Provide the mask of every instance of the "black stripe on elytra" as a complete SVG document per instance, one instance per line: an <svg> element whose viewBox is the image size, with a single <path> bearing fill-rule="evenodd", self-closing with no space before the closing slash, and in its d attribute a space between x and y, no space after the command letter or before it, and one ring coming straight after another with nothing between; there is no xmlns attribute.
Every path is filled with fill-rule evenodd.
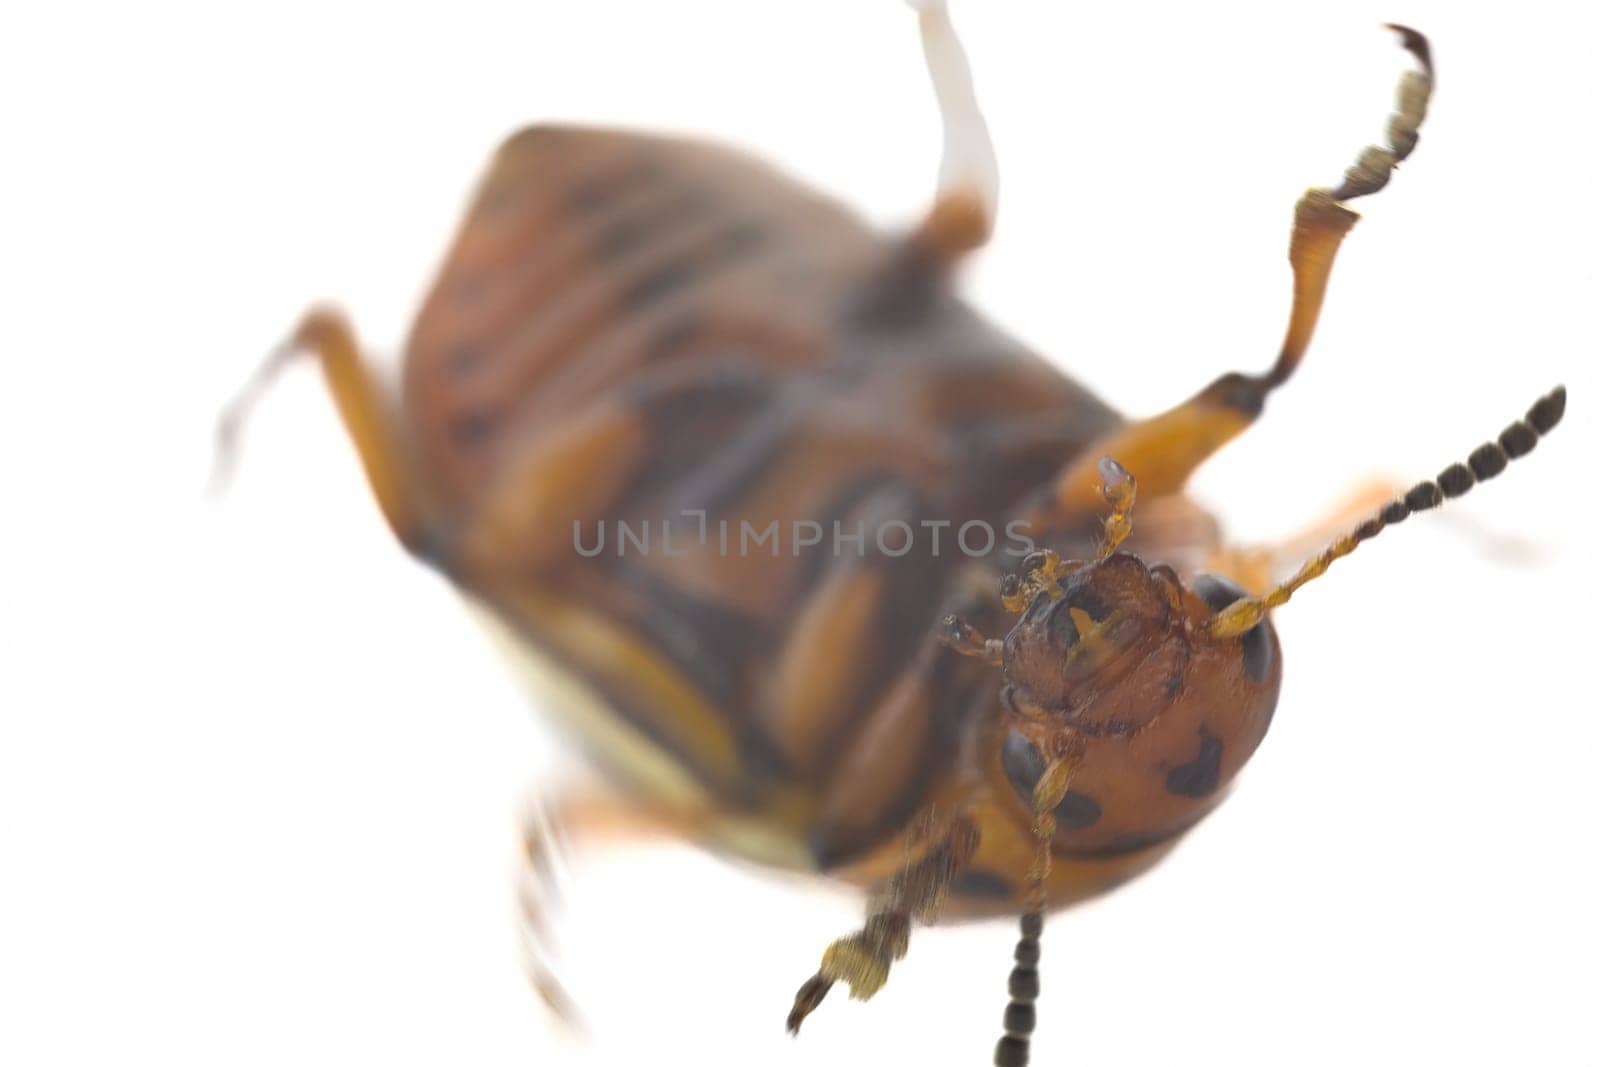
<svg viewBox="0 0 1600 1067"><path fill-rule="evenodd" d="M581 217L591 216L604 210L634 190L648 185L661 177L660 169L653 162L636 160L624 166L598 174L590 174L578 179L568 186L562 198L562 205L570 214Z"/></svg>
<svg viewBox="0 0 1600 1067"><path fill-rule="evenodd" d="M649 387L645 380L621 387L621 401L635 406L645 420L650 447L613 508L617 515L636 513L650 500L662 500L674 494L674 487L696 478L721 451L760 421L778 393L778 384L750 360L731 356L727 358L706 357L693 375L678 388ZM694 520L678 513L679 508L662 506L644 509L668 520L677 529ZM685 534L699 535L698 527L676 531L679 543ZM715 533L707 535L714 545Z"/></svg>
<svg viewBox="0 0 1600 1067"><path fill-rule="evenodd" d="M723 713L738 706L743 669L755 655L770 647L772 638L767 626L755 618L692 595L629 559L620 559L611 575L619 587L634 593L642 609L631 613L628 620L634 632L678 667ZM747 725L728 716L736 734Z"/></svg>
<svg viewBox="0 0 1600 1067"><path fill-rule="evenodd" d="M707 328L707 317L703 310L695 309L675 317L646 343L645 356L647 361L655 361L675 356L698 337L704 334Z"/></svg>
<svg viewBox="0 0 1600 1067"><path fill-rule="evenodd" d="M591 246L594 260L601 265L613 263L650 241L659 239L676 229L708 215L715 205L715 199L704 189L690 188L673 192L599 224L593 236Z"/></svg>
<svg viewBox="0 0 1600 1067"><path fill-rule="evenodd" d="M1244 668L1248 676L1257 683L1265 680L1273 659L1273 648L1264 620L1240 636ZM1241 587L1227 578L1212 574L1202 574L1193 579L1192 588L1215 613L1247 595Z"/></svg>
<svg viewBox="0 0 1600 1067"><path fill-rule="evenodd" d="M765 245L772 235L766 227L752 220L731 221L681 257L654 267L632 279L623 288L618 297L619 311L624 315L640 313L669 296Z"/></svg>
<svg viewBox="0 0 1600 1067"><path fill-rule="evenodd" d="M667 497L672 512L703 511L709 516L721 515L761 481L789 445L799 414L791 396L781 389L775 389L760 409L750 413L737 430L722 439L715 451L701 457L699 465L687 471Z"/></svg>
<svg viewBox="0 0 1600 1067"><path fill-rule="evenodd" d="M1165 789L1170 794L1193 798L1204 797L1214 792L1220 785L1221 758L1224 746L1221 739L1203 724L1198 728L1199 746L1197 754L1192 760L1172 768L1165 777Z"/></svg>

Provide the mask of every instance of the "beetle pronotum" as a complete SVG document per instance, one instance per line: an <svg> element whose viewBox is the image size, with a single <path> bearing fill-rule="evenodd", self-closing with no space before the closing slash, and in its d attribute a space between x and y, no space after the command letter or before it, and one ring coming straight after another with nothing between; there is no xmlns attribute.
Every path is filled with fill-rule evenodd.
<svg viewBox="0 0 1600 1067"><path fill-rule="evenodd" d="M1102 890L1153 862L1210 807L1260 738L1276 697L1280 657L1265 612L1299 584L1273 585L1265 561L1145 533L1132 509L1135 479L1146 499L1174 501L1192 469L1255 418L1267 394L1290 377L1311 339L1333 255L1355 218L1344 202L1377 191L1414 145L1432 81L1426 41L1399 31L1421 68L1406 77L1385 144L1365 151L1340 185L1302 198L1291 248L1296 298L1279 360L1265 374L1228 374L1166 414L1138 423L1123 420L977 321L947 293L947 269L988 237L995 208L992 157L943 5L924 4L921 24L948 131L942 192L922 226L904 241L879 242L836 211L737 158L694 145L587 130L536 127L503 148L413 338L398 409L368 379L348 325L326 310L309 316L281 353L320 357L386 516L405 545L461 585L523 639L584 676L636 730L716 802L693 813L696 832L731 842L719 817L766 823L771 839L747 849L769 862L806 860L881 891L868 926L833 946L790 1017L795 1027L837 980L869 996L904 949L912 916L931 916L950 892L977 910L1023 910L1025 924L998 1063L1024 1061L1042 909ZM759 525L780 506L873 528L1023 517L1032 540L1055 551L1028 557L985 597L973 573L881 542L846 565L802 567L691 553L692 563L573 560L569 531L610 518L724 512ZM1496 441L1379 512L1387 524L1495 474L1560 419L1565 393L1545 396ZM1006 644L981 636L1003 608L1026 613ZM905 740L914 757L886 772L884 737ZM1338 556L1378 530L1369 519L1328 550ZM1231 570L1238 583L1189 577L1202 564ZM1188 636L1169 646L1146 639L1169 623ZM902 411L895 402L915 391L922 406ZM1005 664L1008 686L980 668ZM752 588L777 602L765 616ZM1125 678L1138 687L1107 704Z"/></svg>

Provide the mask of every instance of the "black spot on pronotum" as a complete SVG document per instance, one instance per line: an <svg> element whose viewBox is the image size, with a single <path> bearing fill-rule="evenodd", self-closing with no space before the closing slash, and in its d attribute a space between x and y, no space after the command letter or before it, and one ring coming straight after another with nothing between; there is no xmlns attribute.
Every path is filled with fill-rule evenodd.
<svg viewBox="0 0 1600 1067"><path fill-rule="evenodd" d="M993 872L974 868L965 872L950 883L949 892L955 896L991 900L1007 900L1015 893L1011 883L1002 876Z"/></svg>
<svg viewBox="0 0 1600 1067"><path fill-rule="evenodd" d="M1273 658L1272 644L1263 621L1239 637L1245 671L1252 680L1259 683L1265 680ZM1194 579L1193 588L1213 611L1219 611L1246 595L1245 591L1232 581L1217 575L1203 574Z"/></svg>
<svg viewBox="0 0 1600 1067"><path fill-rule="evenodd" d="M1022 799L1031 806L1034 788L1045 770L1045 758L1026 737L1017 731L1010 731L1002 742L1001 764L1013 788Z"/></svg>
<svg viewBox="0 0 1600 1067"><path fill-rule="evenodd" d="M1099 821L1102 813L1101 805L1093 796L1069 789L1053 812L1059 825L1071 829L1082 829L1092 826Z"/></svg>
<svg viewBox="0 0 1600 1067"><path fill-rule="evenodd" d="M1220 784L1221 759L1223 748L1222 740L1203 725L1198 729L1199 751L1193 759L1172 769L1165 777L1165 788L1167 792L1175 795L1195 798L1207 796L1215 791Z"/></svg>

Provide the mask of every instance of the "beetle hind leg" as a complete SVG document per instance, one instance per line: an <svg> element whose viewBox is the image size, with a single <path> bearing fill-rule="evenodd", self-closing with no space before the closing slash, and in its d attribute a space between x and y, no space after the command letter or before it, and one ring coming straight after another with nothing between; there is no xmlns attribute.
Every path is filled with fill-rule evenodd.
<svg viewBox="0 0 1600 1067"><path fill-rule="evenodd" d="M1153 417L1118 429L1085 449L1058 477L1050 497L1033 519L1047 527L1092 513L1099 503L1099 459L1114 454L1136 477L1148 497L1178 493L1194 469L1258 418L1268 394L1286 381L1298 367L1315 331L1336 252L1359 217L1346 202L1379 191L1415 146L1434 80L1427 40L1415 30L1394 26L1403 46L1416 60L1420 69L1409 71L1401 78L1385 144L1364 149L1336 188L1310 188L1296 204L1289 253L1293 274L1293 299L1283 342L1273 366L1263 374L1226 373L1181 405Z"/></svg>
<svg viewBox="0 0 1600 1067"><path fill-rule="evenodd" d="M907 0L917 12L924 56L941 115L944 141L936 200L916 235L918 241L941 259L953 259L986 243L993 228L998 199L998 167L992 140L977 101L966 55L949 15L945 0Z"/></svg>
<svg viewBox="0 0 1600 1067"><path fill-rule="evenodd" d="M517 887L517 896L522 925L523 968L533 989L555 1018L576 1029L580 1024L576 1004L558 975L555 957L554 918L560 910L562 895L563 842L550 812L550 804L536 796L525 808L521 822L522 865Z"/></svg>

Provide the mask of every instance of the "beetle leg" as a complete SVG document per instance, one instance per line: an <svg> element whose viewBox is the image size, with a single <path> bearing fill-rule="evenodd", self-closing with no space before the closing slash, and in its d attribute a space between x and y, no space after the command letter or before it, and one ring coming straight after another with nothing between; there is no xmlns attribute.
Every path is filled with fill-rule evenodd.
<svg viewBox="0 0 1600 1067"><path fill-rule="evenodd" d="M942 259L951 259L985 244L994 226L998 195L998 167L990 134L976 99L968 60L949 16L945 0L907 0L917 10L925 61L941 113L944 141L937 196L917 235L920 241Z"/></svg>
<svg viewBox="0 0 1600 1067"><path fill-rule="evenodd" d="M991 666L1001 666L1003 642L997 639L986 638L981 632L955 614L945 615L941 625L940 640L945 646L962 655L977 658Z"/></svg>
<svg viewBox="0 0 1600 1067"><path fill-rule="evenodd" d="M521 823L522 867L517 886L517 896L522 918L523 965L531 985L556 1018L572 1027L580 1024L575 1003L556 973L553 916L560 908L564 861L564 847L557 828L559 824L550 817L549 805L537 796L526 806Z"/></svg>
<svg viewBox="0 0 1600 1067"><path fill-rule="evenodd" d="M951 881L966 867L978 845L978 829L970 819L960 815L939 826L931 814L925 814L921 821L932 843L894 875L873 897L866 922L859 931L832 943L824 952L819 972L800 987L787 1021L789 1031L796 1034L805 1018L817 1008L834 984L843 980L849 987L852 999L868 999L882 987L894 962L904 957L907 950L912 919L932 922L943 905Z"/></svg>
<svg viewBox="0 0 1600 1067"><path fill-rule="evenodd" d="M1052 499L1034 519L1047 527L1094 512L1100 502L1097 462L1102 455L1115 455L1136 477L1149 497L1179 492L1191 473L1205 460L1256 420L1268 394L1291 376L1306 351L1318 319L1334 258L1343 238L1359 217L1345 202L1378 191L1415 145L1433 84L1429 45L1421 33L1402 27L1392 27L1421 67L1402 76L1388 128L1387 145L1365 148L1338 187L1309 189L1297 203L1289 252L1293 273L1293 300L1286 333L1275 364L1262 375L1227 372L1187 401L1155 417L1120 428L1087 448L1057 477Z"/></svg>
<svg viewBox="0 0 1600 1067"><path fill-rule="evenodd" d="M309 311L288 339L269 355L219 417L216 430L216 452L213 487L225 485L236 457L239 432L246 418L282 368L300 355L311 355L319 362L345 428L354 445L380 509L398 540L411 551L420 551L426 539L416 480L405 458L389 397L369 366L363 361L353 329L342 314L326 307Z"/></svg>

